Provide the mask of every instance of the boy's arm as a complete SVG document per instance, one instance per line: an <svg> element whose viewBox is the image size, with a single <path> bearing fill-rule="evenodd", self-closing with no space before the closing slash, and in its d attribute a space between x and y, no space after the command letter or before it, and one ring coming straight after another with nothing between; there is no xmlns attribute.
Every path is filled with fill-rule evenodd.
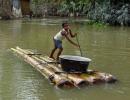
<svg viewBox="0 0 130 100"><path fill-rule="evenodd" d="M74 35L70 29L69 30L70 35L72 38L74 37L78 34L75 33Z"/></svg>
<svg viewBox="0 0 130 100"><path fill-rule="evenodd" d="M80 46L74 42L66 35L65 34L66 39L72 44L78 47Z"/></svg>

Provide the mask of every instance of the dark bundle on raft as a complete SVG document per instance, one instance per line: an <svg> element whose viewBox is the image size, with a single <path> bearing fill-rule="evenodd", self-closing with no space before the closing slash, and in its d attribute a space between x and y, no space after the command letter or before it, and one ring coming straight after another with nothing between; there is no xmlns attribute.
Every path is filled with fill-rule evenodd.
<svg viewBox="0 0 130 100"><path fill-rule="evenodd" d="M20 47L15 47L17 48L11 48L12 51L16 54L22 57L24 60L25 61L31 65L36 69L46 78L52 83L56 86L61 88L62 87L78 87L78 88L83 86L94 85L92 84L107 83L112 83L116 82L116 78L113 75L97 71L89 70L86 71L88 72L69 72L71 73L63 71L61 67L61 64L59 64L52 59L46 56L43 57L43 56L38 53L35 53L29 50L18 48Z"/></svg>

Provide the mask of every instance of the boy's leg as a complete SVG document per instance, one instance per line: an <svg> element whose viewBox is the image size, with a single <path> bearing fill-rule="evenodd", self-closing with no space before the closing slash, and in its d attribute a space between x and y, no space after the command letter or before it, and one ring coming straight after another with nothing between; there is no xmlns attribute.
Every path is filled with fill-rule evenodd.
<svg viewBox="0 0 130 100"><path fill-rule="evenodd" d="M53 37L54 47L55 48L53 48L49 57L54 59L53 54L54 56L54 52L55 52L57 48L56 46L56 42Z"/></svg>
<svg viewBox="0 0 130 100"><path fill-rule="evenodd" d="M53 55L55 51L57 48L55 46L51 53L49 57L54 59Z"/></svg>
<svg viewBox="0 0 130 100"><path fill-rule="evenodd" d="M60 56L63 50L63 48L59 48L59 49L56 60L58 61L59 60L59 56Z"/></svg>

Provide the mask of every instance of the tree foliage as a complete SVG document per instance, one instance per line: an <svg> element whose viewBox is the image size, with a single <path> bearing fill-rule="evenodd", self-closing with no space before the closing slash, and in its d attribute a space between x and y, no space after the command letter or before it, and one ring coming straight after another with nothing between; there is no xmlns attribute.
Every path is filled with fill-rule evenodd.
<svg viewBox="0 0 130 100"><path fill-rule="evenodd" d="M32 0L35 1L37 3L43 2L48 4L47 9L48 9L47 12L51 15L69 16L71 15L76 16L74 15L79 16L84 15L88 17L89 19L94 20L98 22L110 23L111 24L116 25L114 24L122 25L126 25L130 24L130 0ZM52 6L49 6L50 5Z"/></svg>

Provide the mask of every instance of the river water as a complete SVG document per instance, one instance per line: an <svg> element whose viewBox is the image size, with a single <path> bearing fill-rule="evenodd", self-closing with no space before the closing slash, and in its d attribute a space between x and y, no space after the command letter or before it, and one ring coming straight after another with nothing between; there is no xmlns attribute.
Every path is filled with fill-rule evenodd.
<svg viewBox="0 0 130 100"><path fill-rule="evenodd" d="M66 21L67 19L39 19L31 20L26 19L22 20L0 21L0 100L122 100L122 99L126 100L130 100L130 27L115 27L95 25L87 25L86 20L78 19L69 19L69 20L71 28L72 28L73 32L77 32L80 45L84 56L93 59L89 67L89 68L105 72L110 73L116 76L119 81L114 84L105 84L85 87L80 89L75 88L71 89L57 89L51 84L37 71L28 64L22 60L13 55L10 49L12 47L20 46L22 48L32 49L41 53L45 55L49 55L53 46L52 37L61 29L61 25L62 21ZM65 40L63 43L64 50L62 54L76 55L80 55L80 51L75 47ZM76 38L72 40L76 42Z"/></svg>

